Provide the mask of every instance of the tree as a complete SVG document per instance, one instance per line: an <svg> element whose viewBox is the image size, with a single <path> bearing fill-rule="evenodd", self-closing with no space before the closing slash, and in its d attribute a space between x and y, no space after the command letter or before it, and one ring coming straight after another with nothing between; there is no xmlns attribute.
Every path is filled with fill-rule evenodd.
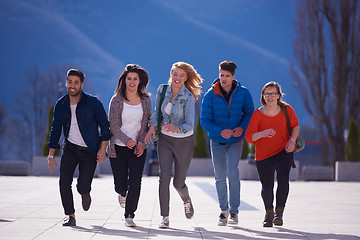
<svg viewBox="0 0 360 240"><path fill-rule="evenodd" d="M249 153L254 154L255 154L255 145L253 144L252 143L250 148Z"/></svg>
<svg viewBox="0 0 360 240"><path fill-rule="evenodd" d="M208 151L208 147L205 135L205 132L200 123L200 115L199 115L196 127L195 136L194 150L193 157L196 158L206 158L209 156Z"/></svg>
<svg viewBox="0 0 360 240"><path fill-rule="evenodd" d="M345 147L345 160L348 161L360 161L360 151L359 132L354 118L351 118L350 121L348 135L347 141Z"/></svg>
<svg viewBox="0 0 360 240"><path fill-rule="evenodd" d="M20 121L24 126L25 131L21 135L22 141L28 143L21 146L22 153L27 156L28 160L31 161L33 155L41 155L42 144L46 134L47 128L48 110L51 104L55 103L58 97L58 82L64 82L66 78L64 70L60 75L60 68L52 68L47 74L42 73L36 65L28 70L23 83L19 91L15 100L15 110Z"/></svg>
<svg viewBox="0 0 360 240"><path fill-rule="evenodd" d="M333 165L335 160L344 161L344 147L345 143L344 134L346 120L350 115L359 120L359 80L360 56L359 52L360 16L360 7L357 0L338 1L334 0L297 0L297 20L295 24L296 37L294 43L294 54L296 61L291 68L295 85L300 89L302 98L307 111L315 120L320 137L323 143L329 142L331 148L329 151L327 143L323 145L323 162L328 165ZM329 154L331 150L334 154Z"/></svg>

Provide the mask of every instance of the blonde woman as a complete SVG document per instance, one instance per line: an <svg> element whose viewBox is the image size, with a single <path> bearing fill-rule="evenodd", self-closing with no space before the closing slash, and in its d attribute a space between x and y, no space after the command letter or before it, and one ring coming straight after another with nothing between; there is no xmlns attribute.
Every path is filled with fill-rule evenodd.
<svg viewBox="0 0 360 240"><path fill-rule="evenodd" d="M182 199L184 203L185 215L188 219L192 218L194 211L193 207L185 181L187 173L193 153L194 143L193 135L194 131L195 103L202 90L199 85L203 80L193 67L192 65L184 62L178 62L173 64L170 73L170 77L161 106L159 107L160 100L165 84L160 85L157 92L154 117L151 119L150 128L145 138L146 143L151 143L155 135L155 129L158 123L157 121L158 111L161 111L163 117L161 123L161 131L159 135L158 146L158 153L160 172L159 191L160 207L162 219L159 228L169 228L169 199L170 201L169 187L172 174L172 166L174 162L174 175L173 184Z"/></svg>

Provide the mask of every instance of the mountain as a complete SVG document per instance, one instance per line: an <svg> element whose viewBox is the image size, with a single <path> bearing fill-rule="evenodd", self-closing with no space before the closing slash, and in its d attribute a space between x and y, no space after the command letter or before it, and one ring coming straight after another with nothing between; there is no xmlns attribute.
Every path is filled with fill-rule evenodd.
<svg viewBox="0 0 360 240"><path fill-rule="evenodd" d="M127 63L137 63L149 71L150 81L148 89L154 98L158 84L167 82L172 63L182 60L193 65L204 79L203 92L207 90L218 74L218 63L227 59L234 61L238 66L236 78L251 91L256 108L260 105L259 99L262 86L269 81L278 81L286 94L285 100L294 107L301 124L308 124L310 119L301 102L299 93L293 85L290 70L290 64L293 59L292 42L295 36L293 23L296 19L294 1L283 0L275 1L260 0L256 1L248 0L241 1L233 0L216 1L212 0L181 0L173 1L159 0L143 1L139 0L129 1L108 0L104 1L91 0L87 1L54 0L50 1L0 0L0 27L2 35L0 39L0 67L2 87L0 97L0 101L11 106L17 90L22 87L21 82L25 79L26 73L32 66L37 65L42 71L47 72L55 66L75 67L85 71L86 81L91 82L91 93L98 95L106 108L117 84L118 78Z"/></svg>

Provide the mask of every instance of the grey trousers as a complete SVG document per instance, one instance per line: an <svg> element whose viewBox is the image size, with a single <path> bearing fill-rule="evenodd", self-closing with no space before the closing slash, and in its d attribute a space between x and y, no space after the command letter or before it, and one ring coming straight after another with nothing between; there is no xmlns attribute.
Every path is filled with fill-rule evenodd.
<svg viewBox="0 0 360 240"><path fill-rule="evenodd" d="M172 175L172 167L174 162L174 173L173 184L175 188L184 202L189 200L190 198L187 186L186 187L185 181L188 169L192 158L194 147L194 140L193 135L188 137L182 138L176 138L165 135L160 133L158 143L158 155L160 171L159 176L159 195L161 216L169 216L169 209L170 193L169 188L170 182Z"/></svg>

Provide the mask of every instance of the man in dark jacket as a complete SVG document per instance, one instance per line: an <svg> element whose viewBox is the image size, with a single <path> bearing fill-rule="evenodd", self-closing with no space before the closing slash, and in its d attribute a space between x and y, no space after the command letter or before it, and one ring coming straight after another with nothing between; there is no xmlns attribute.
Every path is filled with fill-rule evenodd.
<svg viewBox="0 0 360 240"><path fill-rule="evenodd" d="M92 181L97 163L105 161L107 141L112 137L109 128L109 123L102 103L95 97L82 91L84 75L80 70L74 69L70 69L67 73L66 86L68 93L58 100L55 106L51 130L48 143L49 149L48 162L50 171L53 175L53 165L57 166L54 156L55 150L60 147L58 143L61 135L61 130L63 130L65 141L62 153L60 167L60 193L65 215L69 216L68 220L62 226L76 226L75 213L72 190L72 182L75 169L79 164L79 176L77 180L77 189L82 198L82 205L85 212L89 209L91 202L91 198L90 194ZM101 130L101 136L99 133L99 126Z"/></svg>
<svg viewBox="0 0 360 240"><path fill-rule="evenodd" d="M216 184L216 188L221 212L219 217L218 226L227 226L229 214L230 216L229 224L238 224L238 215L240 203L240 185L238 165L241 155L244 135L254 109L252 98L248 89L242 86L239 82L235 80L235 70L237 67L232 61L226 60L219 64L219 77L214 82L212 86L204 96L202 104L200 120L202 127L206 130L211 141L211 152L214 169ZM226 181L227 176L229 180L229 202L228 199L228 189Z"/></svg>

